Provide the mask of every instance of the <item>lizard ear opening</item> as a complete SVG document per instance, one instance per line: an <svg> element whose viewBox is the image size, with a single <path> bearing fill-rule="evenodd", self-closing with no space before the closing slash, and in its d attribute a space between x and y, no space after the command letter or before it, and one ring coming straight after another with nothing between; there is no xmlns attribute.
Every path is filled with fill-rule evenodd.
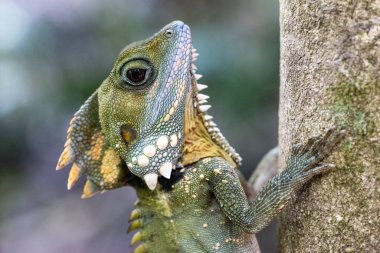
<svg viewBox="0 0 380 253"><path fill-rule="evenodd" d="M63 151L56 168L58 170L73 162L74 163L70 172L68 182L68 189L71 189L78 180L81 175L85 174L91 183L91 188L88 182L85 187L85 193L96 192L93 190L89 191L90 188L100 191L116 188L126 185L129 173L123 161L114 149L108 143L102 131L99 119L98 107L98 97L97 91L91 95L85 103L75 114L69 125L67 140ZM84 194L89 197L94 194Z"/></svg>
<svg viewBox="0 0 380 253"><path fill-rule="evenodd" d="M126 143L127 145L133 143L137 138L137 134L135 130L131 127L128 125L122 125L120 131L120 133L123 139Z"/></svg>

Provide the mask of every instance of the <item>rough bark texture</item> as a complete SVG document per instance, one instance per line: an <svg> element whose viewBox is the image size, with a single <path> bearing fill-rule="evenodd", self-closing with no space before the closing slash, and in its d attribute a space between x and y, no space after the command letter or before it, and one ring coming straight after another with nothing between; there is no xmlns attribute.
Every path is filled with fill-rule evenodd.
<svg viewBox="0 0 380 253"><path fill-rule="evenodd" d="M380 248L380 71L380 0L367 1L323 0L280 0L281 54L280 125L279 139L280 145L280 165L282 169L292 143L303 142L312 136L323 133L333 125L347 129L351 133L338 150L327 161L337 164L338 170L314 179L300 191L290 205L280 217L280 252L379 252Z"/></svg>

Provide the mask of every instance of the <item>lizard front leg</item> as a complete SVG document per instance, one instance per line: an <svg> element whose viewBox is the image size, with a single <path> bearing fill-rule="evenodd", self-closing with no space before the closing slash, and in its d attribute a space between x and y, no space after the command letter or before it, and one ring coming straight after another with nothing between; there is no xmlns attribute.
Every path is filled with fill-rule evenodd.
<svg viewBox="0 0 380 253"><path fill-rule="evenodd" d="M279 150L278 146L269 151L262 159L253 173L249 179L247 184L250 189L252 193L252 200L258 193L268 182L271 179L279 173L278 162L278 158Z"/></svg>
<svg viewBox="0 0 380 253"><path fill-rule="evenodd" d="M293 146L290 158L288 159L286 169L281 173L273 178L258 194L252 203L248 203L247 199L235 173L226 163L216 165L221 171L210 178L210 185L215 196L226 216L236 224L244 231L250 233L256 233L268 224L272 219L289 201L293 193L314 176L335 168L335 165L331 164L321 163L338 144L342 140L345 133L344 131L337 132L333 129L330 129L325 136L321 136L310 138L305 145L298 144Z"/></svg>

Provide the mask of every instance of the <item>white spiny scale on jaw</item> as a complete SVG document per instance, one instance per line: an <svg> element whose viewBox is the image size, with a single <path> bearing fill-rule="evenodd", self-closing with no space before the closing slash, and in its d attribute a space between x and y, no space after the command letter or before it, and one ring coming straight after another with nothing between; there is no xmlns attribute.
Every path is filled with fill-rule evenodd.
<svg viewBox="0 0 380 253"><path fill-rule="evenodd" d="M203 122L211 136L211 137L221 148L227 152L230 156L237 164L241 165L242 158L240 156L221 133L216 123L212 121L212 116L207 114L207 111L212 107L206 103L209 98L209 96L199 93L201 91L205 90L208 86L204 84L197 83L198 80L202 78L202 75L195 73L197 69L194 63L199 55L194 47L192 50L192 60L193 62L192 67L193 77L194 75L193 91L195 92L194 99L193 103L195 108L197 108L198 112L202 117L201 118Z"/></svg>
<svg viewBox="0 0 380 253"><path fill-rule="evenodd" d="M171 174L172 170L174 167L172 163L170 162L166 162L162 164L159 170L160 174L164 177L168 179L170 179Z"/></svg>
<svg viewBox="0 0 380 253"><path fill-rule="evenodd" d="M156 188L158 177L158 175L153 173L149 173L151 174L146 174L144 177L144 179L147 185L150 190L154 190Z"/></svg>

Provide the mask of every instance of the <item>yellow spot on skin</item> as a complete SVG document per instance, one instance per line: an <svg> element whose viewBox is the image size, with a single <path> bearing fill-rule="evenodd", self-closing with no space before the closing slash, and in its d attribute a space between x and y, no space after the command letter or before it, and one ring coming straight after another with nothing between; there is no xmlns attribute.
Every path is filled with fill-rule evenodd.
<svg viewBox="0 0 380 253"><path fill-rule="evenodd" d="M175 107L177 107L179 102L178 103L178 98L176 101L175 99L174 106Z"/></svg>
<svg viewBox="0 0 380 253"><path fill-rule="evenodd" d="M100 167L100 173L104 179L105 183L113 183L117 179L118 173L121 171L118 167L119 163L120 165L121 160L118 154L112 149L108 149L105 153Z"/></svg>
<svg viewBox="0 0 380 253"><path fill-rule="evenodd" d="M204 179L205 178L204 174L202 174L198 177L200 177L200 179Z"/></svg>
<svg viewBox="0 0 380 253"><path fill-rule="evenodd" d="M91 139L91 152L90 154L92 159L97 161L98 160L101 158L102 150L104 143L104 136L99 132L98 132L94 134Z"/></svg>
<svg viewBox="0 0 380 253"><path fill-rule="evenodd" d="M208 224L206 222L204 225L203 223L203 228L207 228L208 226Z"/></svg>
<svg viewBox="0 0 380 253"><path fill-rule="evenodd" d="M166 114L168 115L165 115L164 120L163 118L164 122L167 122L170 118L170 114Z"/></svg>
<svg viewBox="0 0 380 253"><path fill-rule="evenodd" d="M175 110L174 106L173 108L172 106L169 111L169 115L173 115Z"/></svg>

